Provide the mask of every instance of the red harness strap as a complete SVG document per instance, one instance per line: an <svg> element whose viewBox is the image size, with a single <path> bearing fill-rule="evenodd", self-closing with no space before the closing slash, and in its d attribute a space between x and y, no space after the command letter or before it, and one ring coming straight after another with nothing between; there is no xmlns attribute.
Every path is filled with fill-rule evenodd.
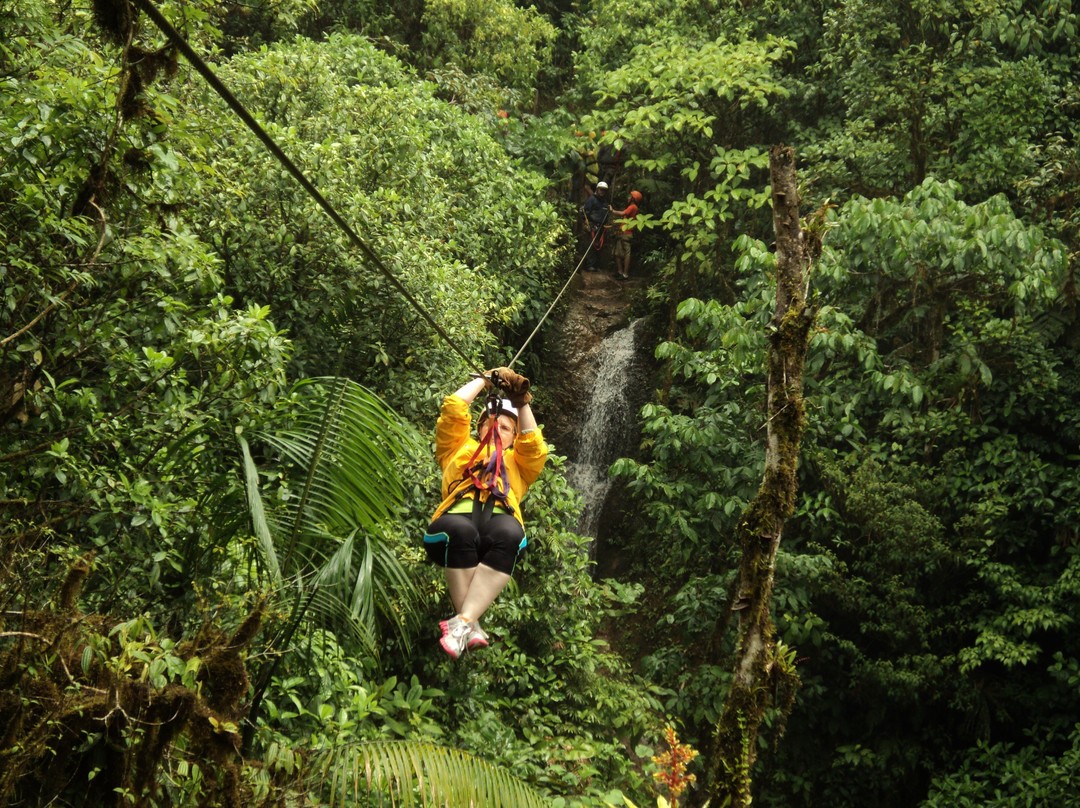
<svg viewBox="0 0 1080 808"><path fill-rule="evenodd" d="M489 491L490 495L501 503L505 503L510 491L506 466L503 461L503 451L501 435L498 428L497 415L490 418L491 425L468 462L469 471L472 484L479 491ZM493 445L493 450L486 461L481 459L482 454L488 445Z"/></svg>

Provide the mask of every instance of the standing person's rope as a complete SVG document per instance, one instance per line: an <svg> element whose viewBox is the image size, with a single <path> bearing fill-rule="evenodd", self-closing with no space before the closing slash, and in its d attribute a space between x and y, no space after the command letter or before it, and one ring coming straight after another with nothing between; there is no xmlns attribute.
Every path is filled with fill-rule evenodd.
<svg viewBox="0 0 1080 808"><path fill-rule="evenodd" d="M507 366L512 368L530 342L553 309L581 267L593 246L601 230L598 228L593 232L593 237L574 270L571 274L534 329L508 364Z"/></svg>

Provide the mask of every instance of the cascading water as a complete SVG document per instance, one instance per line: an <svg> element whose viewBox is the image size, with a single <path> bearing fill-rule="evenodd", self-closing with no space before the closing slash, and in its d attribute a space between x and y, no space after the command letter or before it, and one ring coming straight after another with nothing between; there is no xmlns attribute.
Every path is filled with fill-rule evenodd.
<svg viewBox="0 0 1080 808"><path fill-rule="evenodd" d="M580 535L596 538L599 521L611 483L606 470L625 450L628 437L633 433L635 394L639 385L635 368L635 346L637 332L645 318L641 318L606 338L597 348L596 368L583 410L583 423L576 441L577 447L573 461L567 464L567 480L583 497L584 509L576 531Z"/></svg>

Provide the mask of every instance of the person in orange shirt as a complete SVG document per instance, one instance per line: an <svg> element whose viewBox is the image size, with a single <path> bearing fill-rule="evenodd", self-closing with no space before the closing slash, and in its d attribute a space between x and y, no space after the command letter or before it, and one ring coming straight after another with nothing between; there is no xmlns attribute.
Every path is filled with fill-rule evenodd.
<svg viewBox="0 0 1080 808"><path fill-rule="evenodd" d="M456 614L440 623L442 649L456 660L465 650L488 646L489 638L478 622L509 581L516 561L527 544L520 502L545 465L548 451L530 405L529 380L506 367L473 379L445 398L436 427L436 458L442 470L442 499L423 537L429 561L444 567L447 587ZM493 378L509 397L491 396L478 419L476 437L472 436L470 404L490 386Z"/></svg>
<svg viewBox="0 0 1080 808"><path fill-rule="evenodd" d="M629 221L636 217L638 213L638 204L643 200L643 195L638 190L631 190L629 195L626 207L622 211L612 210L613 215L624 220L620 225L620 229L616 236L616 240L613 251L613 256L615 261L616 277L626 280L629 276L630 246L633 232L629 225Z"/></svg>

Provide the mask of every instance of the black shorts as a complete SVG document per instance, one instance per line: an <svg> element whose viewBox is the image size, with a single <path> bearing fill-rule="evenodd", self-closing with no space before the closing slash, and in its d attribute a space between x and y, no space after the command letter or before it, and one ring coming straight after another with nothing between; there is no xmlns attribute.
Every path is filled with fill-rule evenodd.
<svg viewBox="0 0 1080 808"><path fill-rule="evenodd" d="M511 575L516 561L528 544L524 529L514 516L504 513L494 513L477 528L471 515L466 513L448 513L442 515L430 524L424 535L424 543L429 561L440 566L459 569L469 569L481 564Z"/></svg>

